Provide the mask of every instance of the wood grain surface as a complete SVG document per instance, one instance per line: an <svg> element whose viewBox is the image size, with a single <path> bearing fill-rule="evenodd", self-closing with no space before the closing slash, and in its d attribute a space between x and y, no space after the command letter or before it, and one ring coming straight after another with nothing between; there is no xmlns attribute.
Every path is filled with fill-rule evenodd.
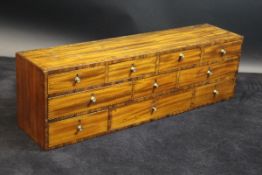
<svg viewBox="0 0 262 175"><path fill-rule="evenodd" d="M95 41L83 43L60 46L50 48L21 52L18 53L45 71L49 71L77 67L109 61L125 59L140 55L145 55L173 50L180 50L183 48L187 48L198 47L204 45L212 45L218 43L243 40L242 36L236 34L219 28L208 24L199 25L179 28L141 34L127 36Z"/></svg>
<svg viewBox="0 0 262 175"><path fill-rule="evenodd" d="M77 142L82 140L140 124L168 116L178 114L202 106L228 99L234 96L236 75L238 70L243 37L236 34L208 24L200 25L134 35L89 42L68 45L17 53L17 118L19 126L29 135L44 149L54 148Z"/></svg>

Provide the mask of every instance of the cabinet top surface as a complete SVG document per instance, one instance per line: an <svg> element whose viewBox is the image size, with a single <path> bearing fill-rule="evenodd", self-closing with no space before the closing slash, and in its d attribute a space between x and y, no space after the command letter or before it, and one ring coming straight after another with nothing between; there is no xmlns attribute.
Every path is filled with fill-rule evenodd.
<svg viewBox="0 0 262 175"><path fill-rule="evenodd" d="M28 51L21 51L16 54L28 60L44 71L63 69L109 61L139 56L140 55L147 55L174 49L181 49L199 46L209 44L228 42L232 41L243 40L242 36L220 28L207 24L201 24L203 25L198 25L173 29L132 35L113 38L93 41L81 43L58 46L50 48L39 49Z"/></svg>

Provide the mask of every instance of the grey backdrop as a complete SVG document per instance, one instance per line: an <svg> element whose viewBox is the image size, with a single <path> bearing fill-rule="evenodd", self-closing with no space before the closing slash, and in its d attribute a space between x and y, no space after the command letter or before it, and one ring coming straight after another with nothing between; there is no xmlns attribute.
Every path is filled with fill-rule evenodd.
<svg viewBox="0 0 262 175"><path fill-rule="evenodd" d="M48 47L62 44L87 41L91 40L145 32L197 24L202 23L209 23L236 32L245 36L244 50L241 63L240 71L249 72L262 72L261 66L262 64L262 54L261 50L262 46L262 10L262 1L256 0L221 0L217 1L205 0L200 1L190 0L141 0L137 1L131 0L108 0L104 1L86 0L71 1L67 0L52 0L38 1L28 0L18 1L10 0L1 4L0 9L0 56L8 56L12 57L16 51L44 47Z"/></svg>

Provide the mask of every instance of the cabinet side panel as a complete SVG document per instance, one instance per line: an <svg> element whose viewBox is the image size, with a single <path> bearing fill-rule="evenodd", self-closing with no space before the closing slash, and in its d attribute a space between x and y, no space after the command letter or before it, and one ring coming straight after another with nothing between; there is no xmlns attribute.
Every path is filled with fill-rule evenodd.
<svg viewBox="0 0 262 175"><path fill-rule="evenodd" d="M46 83L45 74L38 68L31 63L21 57L17 53L16 58L16 80L17 88L16 86L17 98L17 118L18 126L23 130L36 142L43 148L46 148L45 138L45 134L46 104Z"/></svg>

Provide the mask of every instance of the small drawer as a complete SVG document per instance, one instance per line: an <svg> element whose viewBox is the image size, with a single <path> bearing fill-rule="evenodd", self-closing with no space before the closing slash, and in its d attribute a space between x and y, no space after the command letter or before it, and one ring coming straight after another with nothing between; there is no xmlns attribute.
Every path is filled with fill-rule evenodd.
<svg viewBox="0 0 262 175"><path fill-rule="evenodd" d="M241 48L242 42L233 42L229 43L221 44L211 46L204 48L203 53L202 63L209 63L220 62L239 58L241 54Z"/></svg>
<svg viewBox="0 0 262 175"><path fill-rule="evenodd" d="M196 88L195 95L193 102L194 107L200 106L216 102L218 101L227 99L233 96L234 94L234 92L235 80L233 79L229 80L228 80L215 84L210 84L206 85Z"/></svg>
<svg viewBox="0 0 262 175"><path fill-rule="evenodd" d="M208 78L212 80L215 80L221 77L225 78L226 77L229 75L235 75L236 71L237 72L239 64L239 61L237 60L233 61L225 62L224 63L218 64L214 64L209 66L207 74L208 74Z"/></svg>
<svg viewBox="0 0 262 175"><path fill-rule="evenodd" d="M67 143L71 143L75 142L80 139L91 136L106 132L108 127L108 113L107 111L105 112L101 112L88 114L77 117L67 119L55 122L50 123L48 124L49 128L49 147L52 147L61 144Z"/></svg>
<svg viewBox="0 0 262 175"><path fill-rule="evenodd" d="M48 76L48 94L58 93L60 92L73 90L83 88L85 88L101 84L103 84L105 80L105 66L95 66L97 67L93 67L82 69L72 71L63 73L52 74Z"/></svg>
<svg viewBox="0 0 262 175"><path fill-rule="evenodd" d="M111 126L111 130L113 130L126 127L131 125L135 125L145 121L147 121L153 118L152 105L152 101L150 100L146 101L140 102L137 103L122 107L115 109L112 111Z"/></svg>
<svg viewBox="0 0 262 175"><path fill-rule="evenodd" d="M199 49L191 49L193 50L188 50L184 51L171 53L163 54L160 55L159 67L159 71L162 72L175 69L179 67L188 67L199 64L200 62L201 50Z"/></svg>
<svg viewBox="0 0 262 175"><path fill-rule="evenodd" d="M177 81L177 72L172 72L174 73L164 74L157 76L152 77L139 80L136 81L134 87L134 98L138 98L148 96L150 96L154 94L162 93L166 91L170 90L176 87Z"/></svg>
<svg viewBox="0 0 262 175"><path fill-rule="evenodd" d="M154 111L154 117L157 118L161 118L166 116L167 115L180 113L186 111L190 109L191 105L193 91L191 89L190 91L182 92L182 93L165 96L160 96L157 100L155 106L153 106L155 110Z"/></svg>
<svg viewBox="0 0 262 175"><path fill-rule="evenodd" d="M179 80L179 87L185 86L188 85L202 82L207 80L208 76L208 72L209 68L208 66L200 66L202 67L198 67L190 69L180 71Z"/></svg>
<svg viewBox="0 0 262 175"><path fill-rule="evenodd" d="M156 57L154 56L150 56L146 57L134 60L117 63L109 65L108 80L110 82L126 79L131 78L137 77L141 75L153 73L155 73L155 69Z"/></svg>
<svg viewBox="0 0 262 175"><path fill-rule="evenodd" d="M92 109L104 107L127 101L131 99L131 92L132 88L131 83L127 82L129 83L125 83L113 85L109 87L106 87L102 89L81 92L68 95L61 96L50 98L48 102L48 118L51 119L56 118L62 116L73 115L77 113L84 112Z"/></svg>

